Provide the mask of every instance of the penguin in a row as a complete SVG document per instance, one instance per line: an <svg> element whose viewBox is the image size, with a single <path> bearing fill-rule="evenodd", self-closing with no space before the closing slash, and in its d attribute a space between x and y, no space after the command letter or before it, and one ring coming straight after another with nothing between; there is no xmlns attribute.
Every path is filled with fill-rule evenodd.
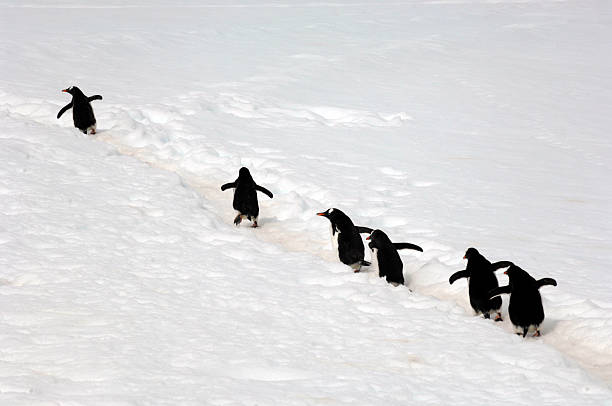
<svg viewBox="0 0 612 406"><path fill-rule="evenodd" d="M242 221L245 218L252 222L252 227L257 229L258 225L259 208L257 194L258 191L266 194L269 198L273 198L273 194L267 189L255 183L247 167L242 167L239 171L238 178L233 182L221 185L221 192L231 188L234 188L233 207L236 211L236 216L234 219L234 223L237 227Z"/></svg>
<svg viewBox="0 0 612 406"><path fill-rule="evenodd" d="M482 314L487 319L494 315L494 321L502 321L501 310L502 302L501 298L495 298L491 299L488 295L489 291L498 287L498 282L494 273L496 269L507 267L512 263L505 261L501 261L493 264L489 261L474 248L469 248L466 252L463 258L468 260L466 269L455 273L449 278L449 283L452 284L457 280L461 278L467 278L470 303L476 314Z"/></svg>
<svg viewBox="0 0 612 406"><path fill-rule="evenodd" d="M96 119L91 105L91 101L98 100L102 100L102 95L96 95L88 97L76 86L72 86L62 90L62 92L68 93L72 96L72 100L57 113L57 120L69 109L72 108L74 126L86 135L87 133L96 134Z"/></svg>
<svg viewBox="0 0 612 406"><path fill-rule="evenodd" d="M372 264L364 259L364 245L362 240L360 234L365 233L371 233L373 230L367 227L355 226L352 221L345 213L338 209L334 208L330 208L323 212L317 213L318 216L322 216L326 218L330 221L330 229L333 249L338 253L339 260L353 269L355 273L360 272L362 266L368 266Z"/></svg>
<svg viewBox="0 0 612 406"><path fill-rule="evenodd" d="M510 294L510 300L508 312L516 333L525 337L530 331L535 336L540 336L539 326L544 321L544 313L539 288L546 285L557 286L556 280L549 278L536 280L525 271L508 260L491 263L474 248L469 248L464 257L468 262L466 269L455 273L448 279L450 284L461 278L468 278L468 292L471 306L477 314L483 314L487 319L495 315L494 321L502 321L500 309L502 305L501 294ZM504 272L509 278L509 285L499 287L495 271L504 268L509 268Z"/></svg>
<svg viewBox="0 0 612 406"><path fill-rule="evenodd" d="M508 312L516 333L524 337L529 333L533 333L534 338L541 335L539 328L545 317L542 303L542 299L538 289L545 285L557 286L556 280L552 278L535 279L524 270L512 263L504 273L508 275L509 281L508 285L492 289L488 294L490 298L497 298L502 294L510 294Z"/></svg>
<svg viewBox="0 0 612 406"><path fill-rule="evenodd" d="M372 252L372 261L378 269L380 278L385 277L387 282L395 286L400 285L404 285L403 266L398 250L405 249L409 249L424 252L420 246L410 243L393 243L383 231L376 229L365 240L370 240L369 247Z"/></svg>

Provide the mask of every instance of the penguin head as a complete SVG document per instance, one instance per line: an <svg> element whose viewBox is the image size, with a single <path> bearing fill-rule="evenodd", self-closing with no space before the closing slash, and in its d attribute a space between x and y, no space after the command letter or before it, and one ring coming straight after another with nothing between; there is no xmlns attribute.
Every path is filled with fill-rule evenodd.
<svg viewBox="0 0 612 406"><path fill-rule="evenodd" d="M317 213L318 216L322 216L328 218L332 224L337 225L341 227L344 225L352 225L352 221L340 210L335 208L330 208L323 212Z"/></svg>
<svg viewBox="0 0 612 406"><path fill-rule="evenodd" d="M250 173L249 169L245 167L241 167L239 171L238 181L241 182L254 182L254 181L251 174Z"/></svg>
<svg viewBox="0 0 612 406"><path fill-rule="evenodd" d="M317 213L318 216L322 216L328 218L330 221L334 222L331 220L336 216L335 213L338 210L334 208L330 208L326 210L327 211Z"/></svg>
<svg viewBox="0 0 612 406"><path fill-rule="evenodd" d="M369 247L371 249L380 249L387 245L391 245L392 243L388 237L383 231L376 229L365 239L370 240Z"/></svg>
<svg viewBox="0 0 612 406"><path fill-rule="evenodd" d="M510 285L517 286L523 286L535 282L535 279L524 270L516 265L512 264L504 273L504 274L508 275Z"/></svg>
<svg viewBox="0 0 612 406"><path fill-rule="evenodd" d="M468 248L463 258L466 259L474 258L479 255L480 255L478 251L475 248L471 247L472 248Z"/></svg>
<svg viewBox="0 0 612 406"><path fill-rule="evenodd" d="M71 94L72 96L79 95L83 95L82 91L77 87L75 86L71 86L67 88L62 90L62 92L65 92Z"/></svg>

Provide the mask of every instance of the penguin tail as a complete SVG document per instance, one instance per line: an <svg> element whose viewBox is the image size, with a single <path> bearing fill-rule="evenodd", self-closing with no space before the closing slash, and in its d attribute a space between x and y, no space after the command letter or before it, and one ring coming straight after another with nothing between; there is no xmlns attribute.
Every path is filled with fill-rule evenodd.
<svg viewBox="0 0 612 406"><path fill-rule="evenodd" d="M523 327L523 338L526 337L527 333L529 329L528 325L527 327Z"/></svg>

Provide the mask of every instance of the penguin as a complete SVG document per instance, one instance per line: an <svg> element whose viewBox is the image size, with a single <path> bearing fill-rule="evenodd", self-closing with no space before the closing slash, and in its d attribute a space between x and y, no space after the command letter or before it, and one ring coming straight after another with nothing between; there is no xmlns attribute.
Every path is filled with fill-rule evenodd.
<svg viewBox="0 0 612 406"><path fill-rule="evenodd" d="M334 208L330 208L324 212L317 213L318 216L326 217L331 222L331 227L332 245L337 252L340 261L353 269L355 273L359 272L362 266L368 266L372 264L368 261L364 261L364 245L359 233L371 233L373 229L366 227L355 226L351 220L345 213L338 209Z"/></svg>
<svg viewBox="0 0 612 406"><path fill-rule="evenodd" d="M533 336L536 337L540 336L539 326L543 321L545 317L539 288L546 285L558 286L556 280L551 278L544 278L537 281L524 270L513 264L503 273L509 276L509 285L492 289L489 293L489 298L497 298L502 294L510 294L508 310L510 318L515 330L516 334L526 336L528 332L534 332Z"/></svg>
<svg viewBox="0 0 612 406"><path fill-rule="evenodd" d="M89 132L92 134L96 134L96 120L90 102L94 100L102 100L102 95L96 95L88 97L84 95L82 91L77 86L72 86L61 91L72 95L72 101L60 110L57 115L57 120L62 116L64 112L71 108L73 109L73 118L74 126L85 134Z"/></svg>
<svg viewBox="0 0 612 406"><path fill-rule="evenodd" d="M493 313L496 313L494 321L502 321L500 309L502 305L502 298L496 298L490 299L488 292L493 289L499 287L498 282L494 272L497 269L510 266L512 262L506 261L501 261L492 264L474 248L469 248L466 252L464 258L468 260L466 269L455 273L449 278L449 283L452 284L458 279L463 278L468 278L469 293L470 303L476 314L483 314L484 318L489 319Z"/></svg>
<svg viewBox="0 0 612 406"><path fill-rule="evenodd" d="M236 181L222 185L220 190L224 191L230 188L234 188L233 208L238 212L234 220L234 223L237 227L245 217L252 222L252 228L258 227L257 221L259 213L259 208L257 196L257 191L264 193L270 198L273 198L273 194L267 189L256 184L249 171L246 167L242 167L239 171L239 175Z"/></svg>
<svg viewBox="0 0 612 406"><path fill-rule="evenodd" d="M369 246L372 251L372 262L377 262L379 273L379 277L386 277L386 281L394 285L404 285L403 268L403 264L397 250L402 249L411 249L423 252L422 248L416 245L409 243L392 243L388 236L383 231L376 229L365 239L370 241Z"/></svg>

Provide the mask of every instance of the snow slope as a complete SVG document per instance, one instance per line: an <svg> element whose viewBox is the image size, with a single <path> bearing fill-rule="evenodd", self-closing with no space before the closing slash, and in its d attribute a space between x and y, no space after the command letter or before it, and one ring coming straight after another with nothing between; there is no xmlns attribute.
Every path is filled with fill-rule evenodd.
<svg viewBox="0 0 612 406"><path fill-rule="evenodd" d="M610 6L601 2L532 2L508 4L436 2L224 3L141 1L128 3L1 1L0 122L3 160L0 313L2 317L0 395L1 404L345 404L492 404L612 404L612 347L610 225L610 117ZM560 286L542 288L546 315L542 338L524 340L511 334L510 323L496 324L471 316L464 280L449 287L447 277L464 266L461 256L472 245L492 260L512 260L537 277L555 277ZM408 289L390 287L372 272L356 275L333 260L326 221L313 214L330 206L341 208L359 224L384 229L393 240L420 244L425 253L403 252ZM249 166L256 181L276 193L273 200L262 197L261 230L232 227L231 193L218 191L220 184L234 180L241 165ZM79 137L67 114L58 121L54 115L68 101L59 89L77 83L88 94L103 94L104 101L94 103L100 131L96 137Z"/></svg>

